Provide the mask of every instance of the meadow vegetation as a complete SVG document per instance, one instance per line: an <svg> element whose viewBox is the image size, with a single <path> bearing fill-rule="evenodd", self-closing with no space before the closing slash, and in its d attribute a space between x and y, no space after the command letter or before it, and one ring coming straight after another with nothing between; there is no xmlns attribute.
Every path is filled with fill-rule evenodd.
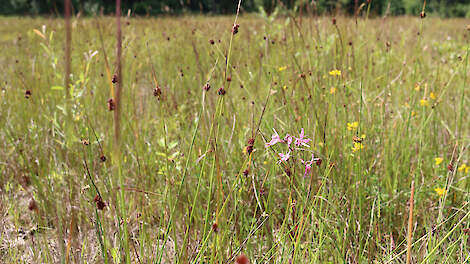
<svg viewBox="0 0 470 264"><path fill-rule="evenodd" d="M122 80L120 137L115 137L113 103L115 88L115 17L72 18L71 81L67 97L64 85L65 30L63 19L7 17L0 20L0 199L0 263L235 263L336 263L468 263L470 256L470 132L470 107L468 67L469 41L468 20L408 17L369 18L244 15L235 20L235 16L146 18L122 17Z"/></svg>

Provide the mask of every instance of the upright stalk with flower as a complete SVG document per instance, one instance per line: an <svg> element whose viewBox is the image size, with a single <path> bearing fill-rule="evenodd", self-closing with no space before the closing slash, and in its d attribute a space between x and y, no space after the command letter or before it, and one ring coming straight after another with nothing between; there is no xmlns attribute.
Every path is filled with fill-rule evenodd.
<svg viewBox="0 0 470 264"><path fill-rule="evenodd" d="M278 164L283 164L287 165L286 170L285 169L287 175L290 176L292 171L289 169L295 167L296 163L295 155L301 155L302 152L309 151L309 150L305 148L311 148L307 143L313 140L307 137L306 138L303 127L298 137L292 136L287 133L281 140L281 137L275 129L270 141L265 144L265 148L269 148L279 143L286 145L287 147L286 151L276 153L279 157ZM318 157L317 158L312 151L310 160L304 160L301 158L298 159L304 168L304 176L307 176L310 172L314 163L319 166L321 165L322 159ZM289 160L293 160L291 164L289 164Z"/></svg>

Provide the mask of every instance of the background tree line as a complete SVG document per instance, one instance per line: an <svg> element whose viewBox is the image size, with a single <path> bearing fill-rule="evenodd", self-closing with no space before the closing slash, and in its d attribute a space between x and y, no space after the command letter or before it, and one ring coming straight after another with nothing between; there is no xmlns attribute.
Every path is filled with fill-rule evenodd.
<svg viewBox="0 0 470 264"><path fill-rule="evenodd" d="M319 15L335 13L348 14L352 15L358 10L365 11L360 7L366 5L370 1L370 14L375 15L402 15L406 14L413 15L418 15L422 9L424 0L243 0L243 12L256 12L262 9L268 13L273 12L276 8L283 9L299 10L304 9ZM122 0L123 10L131 9L134 14L141 15L175 14L192 13L217 14L229 14L234 12L238 0ZM0 0L0 15L59 15L63 13L63 0ZM446 17L470 17L470 0L428 0L426 6L426 13ZM114 11L114 0L72 0L75 13L80 12L87 15L103 13L108 14Z"/></svg>

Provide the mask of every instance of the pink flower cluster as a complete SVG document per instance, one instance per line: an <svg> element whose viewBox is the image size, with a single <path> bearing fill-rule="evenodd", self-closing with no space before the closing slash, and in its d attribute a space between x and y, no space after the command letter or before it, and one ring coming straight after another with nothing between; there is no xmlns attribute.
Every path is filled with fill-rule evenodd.
<svg viewBox="0 0 470 264"><path fill-rule="evenodd" d="M306 138L304 134L304 130L302 127L299 137L295 137L288 134L281 140L281 139L279 135L275 129L273 129L274 133L270 142L266 143L265 146L267 148L274 145L278 143L285 143L290 147L292 142L294 141L294 144L298 147L302 146L309 147L308 142L312 140L307 138Z"/></svg>
<svg viewBox="0 0 470 264"><path fill-rule="evenodd" d="M302 128L300 133L298 137L292 136L288 134L282 139L281 138L275 129L273 129L274 132L272 136L271 141L266 143L265 146L267 148L272 146L278 143L282 143L287 145L289 149L287 153L278 153L279 159L278 163L287 162L291 156L292 152L296 150L303 150L298 147L311 147L307 143L311 141L311 139L307 138L304 133L304 129ZM309 173L314 163L319 166L321 163L321 159L315 157L313 153L311 160L305 161L301 159L300 160L305 167L305 176Z"/></svg>

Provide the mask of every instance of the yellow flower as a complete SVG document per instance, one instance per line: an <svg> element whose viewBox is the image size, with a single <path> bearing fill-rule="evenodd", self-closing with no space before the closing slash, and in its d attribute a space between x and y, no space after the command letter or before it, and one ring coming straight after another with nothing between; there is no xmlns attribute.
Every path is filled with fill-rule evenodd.
<svg viewBox="0 0 470 264"><path fill-rule="evenodd" d="M279 67L278 70L279 72L283 71L287 69L287 66L281 66L283 67Z"/></svg>
<svg viewBox="0 0 470 264"><path fill-rule="evenodd" d="M362 138L364 140L366 137L365 133L364 135L363 133L361 136L361 140Z"/></svg>
<svg viewBox="0 0 470 264"><path fill-rule="evenodd" d="M416 83L414 88L416 91L420 91L420 86L417 82L417 85Z"/></svg>
<svg viewBox="0 0 470 264"><path fill-rule="evenodd" d="M330 94L334 94L336 92L336 88L335 87L331 87L330 90Z"/></svg>
<svg viewBox="0 0 470 264"><path fill-rule="evenodd" d="M439 165L443 162L443 158L439 157L437 157L433 160L435 160L435 164L438 165Z"/></svg>
<svg viewBox="0 0 470 264"><path fill-rule="evenodd" d="M287 90L288 87L285 85L282 87L284 90Z"/></svg>
<svg viewBox="0 0 470 264"><path fill-rule="evenodd" d="M430 92L430 93L429 97L433 100L436 100L437 97L435 93L434 92Z"/></svg>
<svg viewBox="0 0 470 264"><path fill-rule="evenodd" d="M442 188L438 187L434 189L434 190L440 198L441 197L446 193L446 190Z"/></svg>
<svg viewBox="0 0 470 264"><path fill-rule="evenodd" d="M362 143L358 142L354 142L354 144L352 148L352 151L355 152L356 152L364 148L364 145Z"/></svg>
<svg viewBox="0 0 470 264"><path fill-rule="evenodd" d="M248 150L247 152L247 147L244 147L242 151L244 153L242 154L247 154Z"/></svg>
<svg viewBox="0 0 470 264"><path fill-rule="evenodd" d="M412 117L418 116L418 114L414 111L412 111L411 114Z"/></svg>
<svg viewBox="0 0 470 264"><path fill-rule="evenodd" d="M330 77L331 76L341 76L341 71L336 69L329 72Z"/></svg>
<svg viewBox="0 0 470 264"><path fill-rule="evenodd" d="M349 131L357 129L359 124L356 120L355 122L349 123L348 121L347 126L347 128Z"/></svg>
<svg viewBox="0 0 470 264"><path fill-rule="evenodd" d="M459 172L463 172L468 173L470 170L470 166L465 165L467 164L462 164L458 169Z"/></svg>
<svg viewBox="0 0 470 264"><path fill-rule="evenodd" d="M421 99L420 101L420 105L423 106L429 106L429 104L428 100L424 99Z"/></svg>

